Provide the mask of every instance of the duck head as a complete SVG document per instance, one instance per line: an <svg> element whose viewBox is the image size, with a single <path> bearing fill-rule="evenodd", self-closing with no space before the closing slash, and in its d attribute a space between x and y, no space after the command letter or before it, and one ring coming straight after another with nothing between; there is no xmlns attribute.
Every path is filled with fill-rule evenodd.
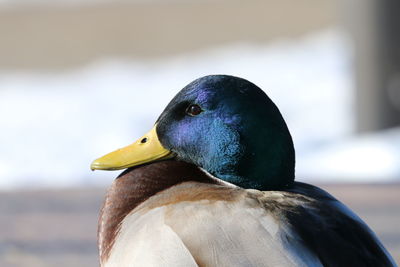
<svg viewBox="0 0 400 267"><path fill-rule="evenodd" d="M291 136L284 120L277 107L261 89L247 80L236 77L224 75L212 75L197 79L181 90L168 105L158 119L152 130L134 143L126 147L110 153L94 161L91 166L92 169L111 170L122 169L151 162L173 158L196 165L216 177L245 188L253 188L263 190L281 189L291 185L294 180L295 153Z"/></svg>

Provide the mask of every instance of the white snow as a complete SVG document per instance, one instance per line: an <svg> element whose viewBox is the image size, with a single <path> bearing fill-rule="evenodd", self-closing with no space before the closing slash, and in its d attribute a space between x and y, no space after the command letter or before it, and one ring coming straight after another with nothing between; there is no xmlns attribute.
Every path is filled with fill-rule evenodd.
<svg viewBox="0 0 400 267"><path fill-rule="evenodd" d="M312 150L302 156L298 161L298 166L297 171L302 177L306 177L310 180L334 182L391 182L398 181L400 176L400 127L371 134L366 134L361 136L345 138L345 140L334 142L325 146L321 149Z"/></svg>
<svg viewBox="0 0 400 267"><path fill-rule="evenodd" d="M126 62L120 59L109 59L71 71L46 73L0 72L0 189L9 189L20 187L67 186L101 184L108 184L119 172L90 172L89 167L92 160L119 147L129 144L148 130L171 98L186 84L202 75L223 73L243 77L255 83L265 90L280 108L292 132L297 150L297 171L298 177L336 181L365 181L391 179L399 175L399 149L394 149L390 142L371 142L366 138L359 142L352 137L353 125L352 103L353 87L349 47L341 33L333 30L294 40L281 40L266 46L250 44L234 44L151 62ZM382 164L373 164L375 159L379 159ZM372 156L358 158L359 154ZM344 143L345 138L353 138Z"/></svg>

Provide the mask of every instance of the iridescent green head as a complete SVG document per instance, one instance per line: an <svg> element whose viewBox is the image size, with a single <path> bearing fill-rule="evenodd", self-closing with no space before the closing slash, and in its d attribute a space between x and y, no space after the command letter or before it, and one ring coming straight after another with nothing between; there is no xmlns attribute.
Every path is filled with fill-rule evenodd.
<svg viewBox="0 0 400 267"><path fill-rule="evenodd" d="M282 115L276 106L260 88L247 80L231 76L221 75L212 75L195 80L180 91L168 105L157 121L157 133L162 144L166 148L176 153L180 159L197 165L216 177L246 188L269 189L281 188L291 184L294 180L295 155L292 139Z"/></svg>
<svg viewBox="0 0 400 267"><path fill-rule="evenodd" d="M104 169L111 169L111 166L127 167L174 156L178 159L197 165L216 177L245 188L253 188L265 190L281 189L291 185L294 180L295 154L292 139L282 115L276 106L266 94L258 87L247 80L236 77L224 75L212 75L197 79L181 90L172 100L157 120L154 130L134 144L137 149L142 149L140 161L137 156L132 156L136 161L126 159L126 163L114 163ZM92 168L101 170L101 159L98 164L93 163ZM115 153L106 159L115 159Z"/></svg>

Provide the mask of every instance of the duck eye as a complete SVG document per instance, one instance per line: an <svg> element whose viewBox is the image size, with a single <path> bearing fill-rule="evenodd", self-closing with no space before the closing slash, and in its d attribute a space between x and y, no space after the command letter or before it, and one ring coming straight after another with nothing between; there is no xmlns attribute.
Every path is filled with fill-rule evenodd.
<svg viewBox="0 0 400 267"><path fill-rule="evenodd" d="M202 111L202 110L200 106L196 104L194 104L190 105L186 110L186 113L191 116L195 116L200 114Z"/></svg>

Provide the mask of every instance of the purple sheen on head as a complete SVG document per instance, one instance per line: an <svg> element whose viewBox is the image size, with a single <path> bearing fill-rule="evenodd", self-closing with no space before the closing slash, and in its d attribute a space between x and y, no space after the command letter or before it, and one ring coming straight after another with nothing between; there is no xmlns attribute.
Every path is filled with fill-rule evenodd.
<svg viewBox="0 0 400 267"><path fill-rule="evenodd" d="M213 75L200 78L191 83L181 90L168 105L157 121L157 133L162 144L168 149L174 151L181 160L197 165L215 176L246 188L271 189L286 187L294 181L294 149L290 134L284 121L278 109L262 90L250 82L237 77L222 75ZM192 104L198 104L203 111L198 116L188 116L186 110Z"/></svg>
<svg viewBox="0 0 400 267"><path fill-rule="evenodd" d="M197 95L196 102L200 104L207 103L210 98L212 94L211 92L203 89L204 90L200 90Z"/></svg>

